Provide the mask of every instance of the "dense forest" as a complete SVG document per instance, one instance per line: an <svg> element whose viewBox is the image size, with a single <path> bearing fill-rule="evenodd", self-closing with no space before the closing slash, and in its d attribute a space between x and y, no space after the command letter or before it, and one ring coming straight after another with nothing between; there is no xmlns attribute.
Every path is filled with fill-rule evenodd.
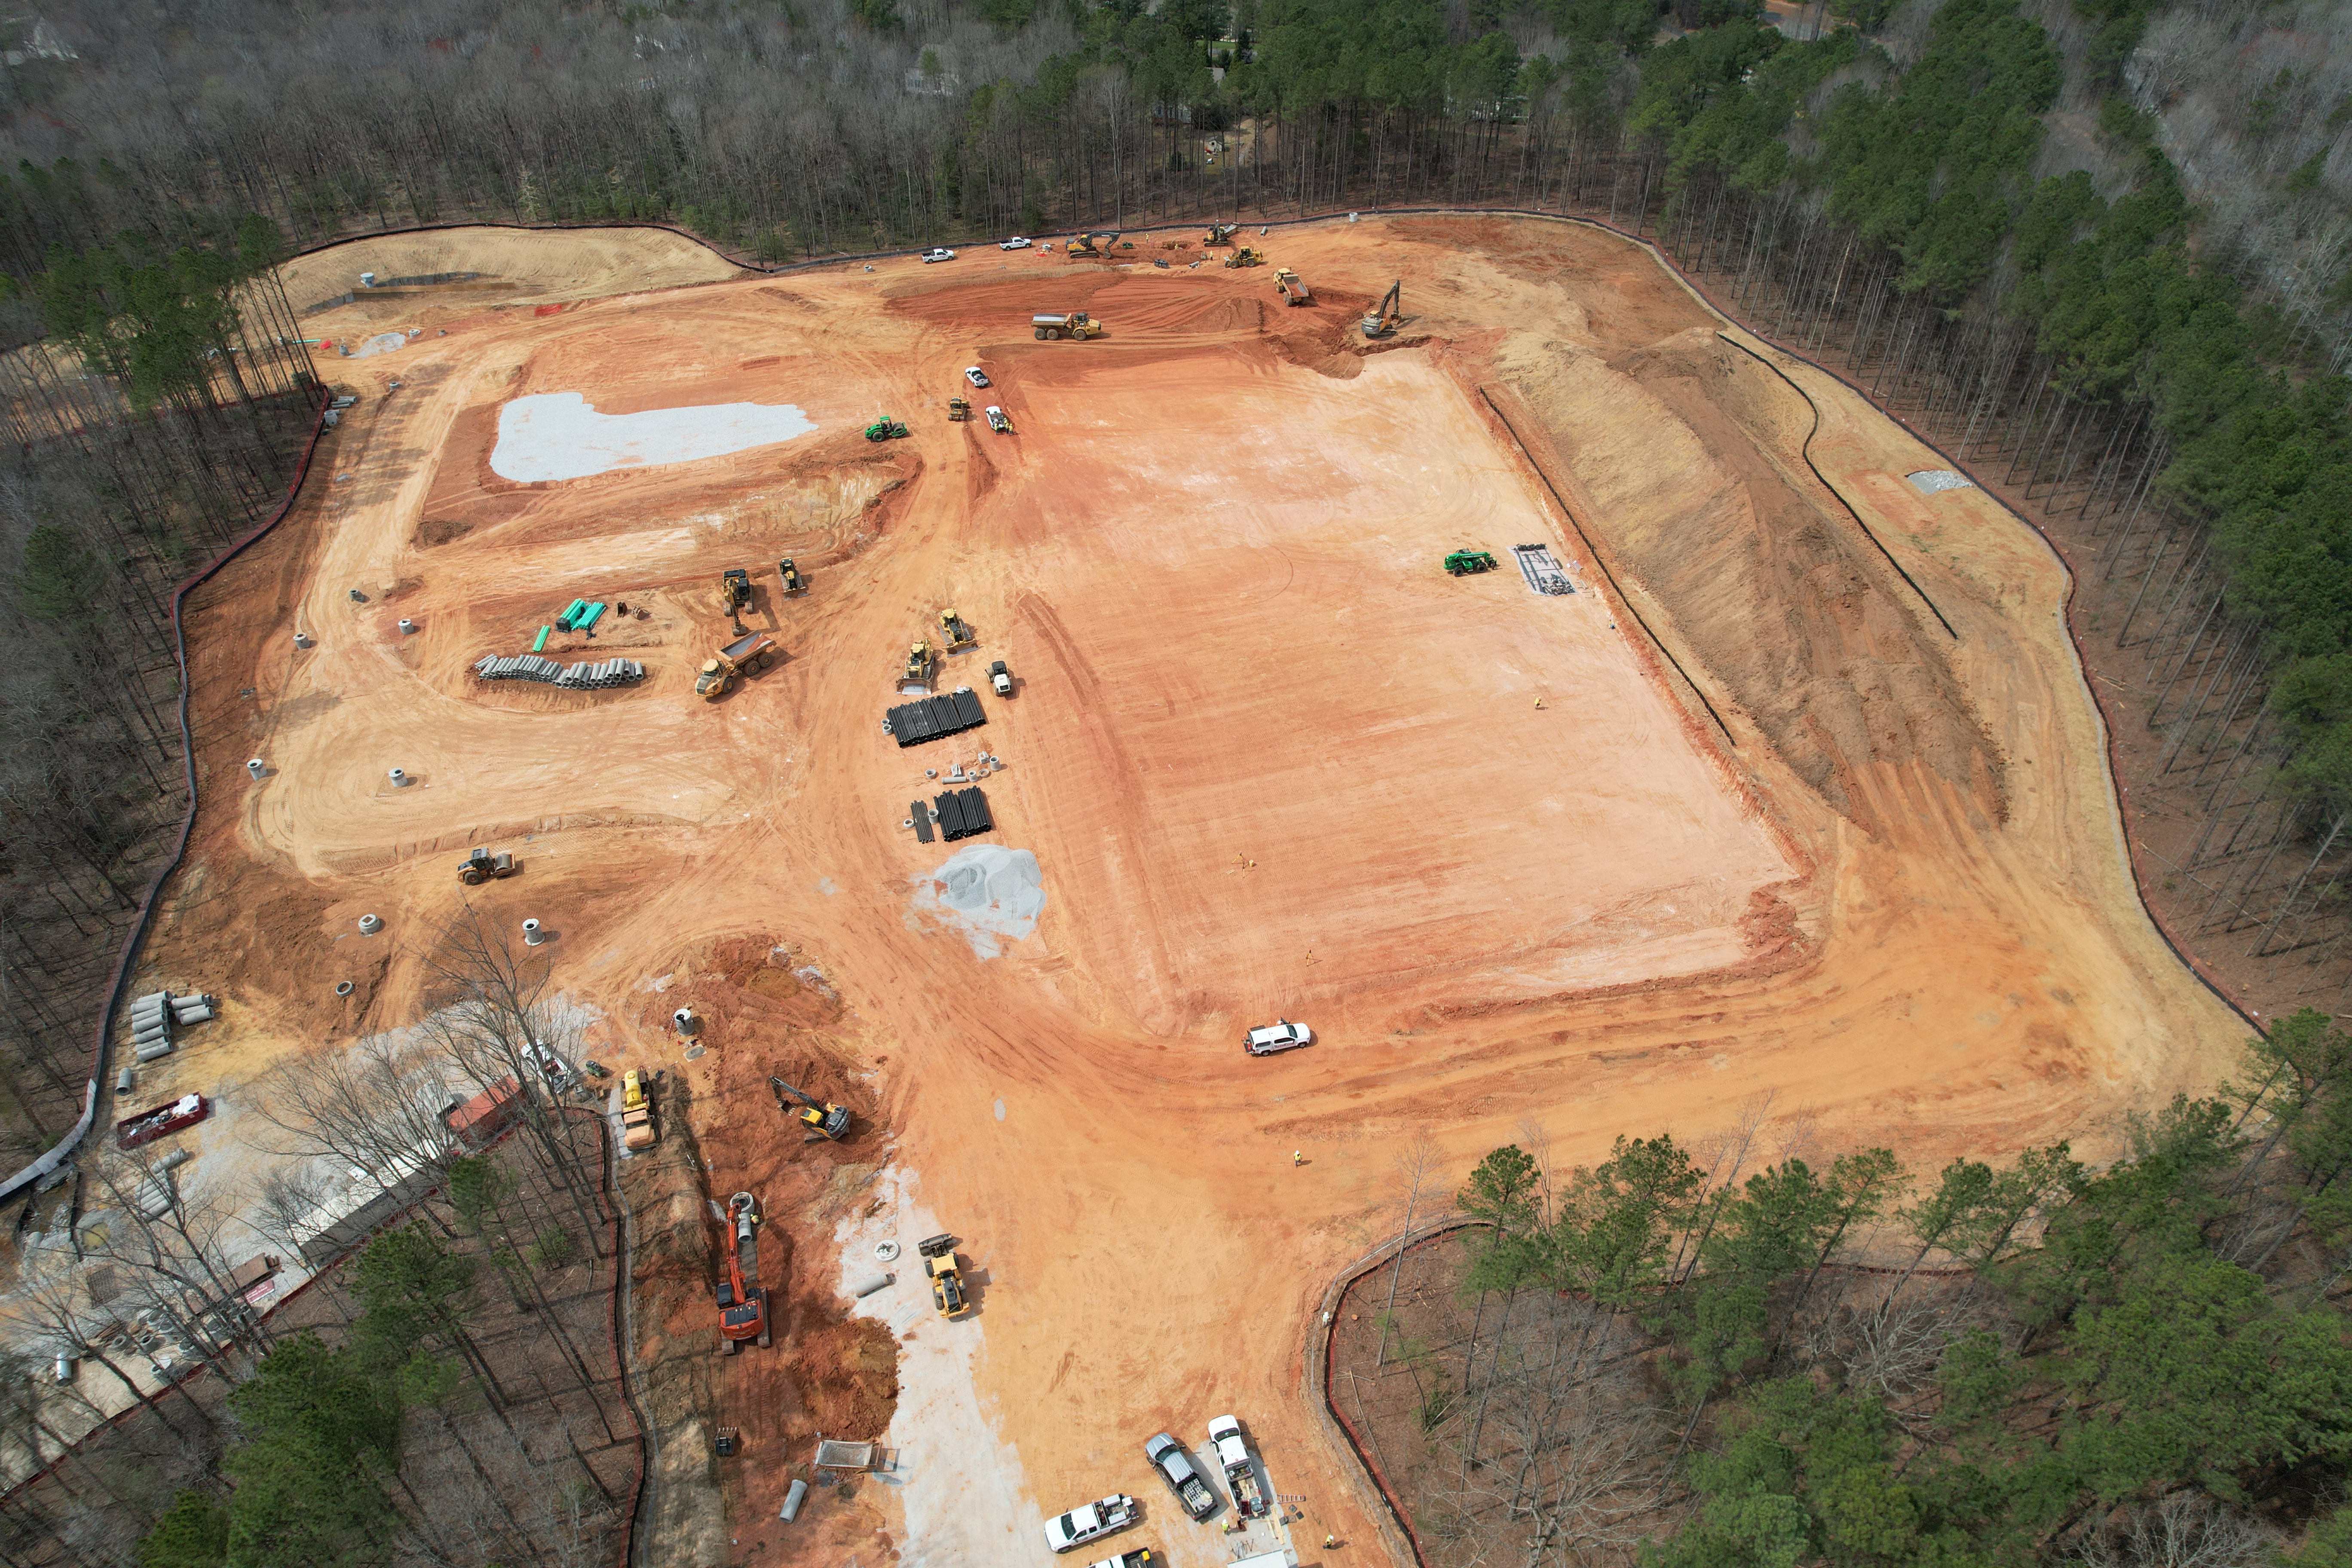
<svg viewBox="0 0 2352 1568"><path fill-rule="evenodd" d="M2145 655L2164 774L2193 778L2208 816L2184 875L2215 865L2210 931L2255 931L2252 951L2335 953L2352 926L2336 890L2352 854L2352 15L2300 0L2255 8L2208 0L676 0L665 5L431 0L406 7L80 2L0 26L0 249L10 444L0 494L0 1163L14 1163L72 1125L111 966L185 807L171 588L282 500L323 395L271 267L287 252L360 231L444 221L668 222L755 266L1022 231L1412 205L1501 205L1591 216L1645 235L1758 329L1841 370L2033 507L2090 528L2101 576L2130 591L2115 640ZM1896 1172L1863 1156L1738 1187L1690 1174L1722 1225L1661 1198L1684 1286L1561 1274L1562 1194L1496 1220L1551 1247L1481 1255L1482 1289L1533 1300L1494 1269L1564 1283L1610 1313L1605 1335L1669 1343L1642 1409L1675 1440L1623 1455L1629 1476L1655 1460L1696 1501L1665 1562L2260 1562L2276 1532L2311 1531L2298 1562L2352 1559L2352 1530L2331 1521L2345 1475L2334 1134L2342 1038L2305 1019L2275 1035L2258 1089L2150 1119L2122 1163L2090 1173L2057 1151L1898 1202ZM1903 1224L1969 1280L1959 1315L1888 1338L1916 1282L1818 1322L1827 1216ZM383 1424L337 1436L341 1465L388 1472L394 1431ZM247 1528L191 1502L179 1523L206 1544ZM1910 1371L1862 1380L1858 1333ZM278 1440L256 1393L257 1467ZM2016 1211L1996 1246L1983 1216Z"/></svg>
<svg viewBox="0 0 2352 1568"><path fill-rule="evenodd" d="M1912 1173L1887 1149L1820 1150L1804 1122L1753 1115L1716 1139L1620 1138L1610 1158L1590 1169L1552 1169L1539 1145L1496 1149L1475 1168L1455 1200L1468 1219L1407 1288L1383 1265L1365 1278L1365 1337L1339 1406L1367 1433L1384 1392L1402 1403L1381 1446L1387 1468L1407 1476L1413 1532L1433 1564L1645 1563L1656 1568L2083 1563L2096 1568L2315 1568L2352 1561L2352 1352L2345 1305L2352 1209L2336 1184L2352 1163L2352 1040L2314 1011L2251 1043L2231 1086L2132 1119L2118 1159L2095 1169L2063 1144Z"/></svg>

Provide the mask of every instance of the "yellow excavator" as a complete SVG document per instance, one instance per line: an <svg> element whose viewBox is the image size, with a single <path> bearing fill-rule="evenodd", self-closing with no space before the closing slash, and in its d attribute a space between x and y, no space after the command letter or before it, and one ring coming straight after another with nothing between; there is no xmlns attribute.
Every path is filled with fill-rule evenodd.
<svg viewBox="0 0 2352 1568"><path fill-rule="evenodd" d="M807 1142L819 1137L831 1142L838 1142L848 1131L852 1119L851 1111L844 1106L819 1101L777 1076L771 1076L770 1083L781 1111L798 1120L808 1131ZM796 1111L787 1101L788 1095L803 1107Z"/></svg>
<svg viewBox="0 0 2352 1568"><path fill-rule="evenodd" d="M1202 242L1204 248L1230 244L1232 236L1237 231L1239 226L1232 223L1213 223L1209 226Z"/></svg>
<svg viewBox="0 0 2352 1568"><path fill-rule="evenodd" d="M1402 320L1401 310L1401 279L1394 282L1375 310L1362 318L1360 327L1367 339L1381 339L1393 331Z"/></svg>
<svg viewBox="0 0 2352 1568"><path fill-rule="evenodd" d="M1105 258L1111 245L1118 239L1118 231L1097 231L1078 234L1069 244L1066 253L1072 257Z"/></svg>

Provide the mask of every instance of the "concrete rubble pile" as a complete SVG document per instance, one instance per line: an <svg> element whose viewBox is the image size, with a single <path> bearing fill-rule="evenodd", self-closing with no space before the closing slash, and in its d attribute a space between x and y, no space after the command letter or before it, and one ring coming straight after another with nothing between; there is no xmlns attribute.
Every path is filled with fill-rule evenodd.
<svg viewBox="0 0 2352 1568"><path fill-rule="evenodd" d="M478 678L488 680L520 679L538 681L570 689L609 689L644 679L645 667L641 661L618 658L602 661L575 663L567 667L543 656L531 654L509 657L487 656L473 666Z"/></svg>

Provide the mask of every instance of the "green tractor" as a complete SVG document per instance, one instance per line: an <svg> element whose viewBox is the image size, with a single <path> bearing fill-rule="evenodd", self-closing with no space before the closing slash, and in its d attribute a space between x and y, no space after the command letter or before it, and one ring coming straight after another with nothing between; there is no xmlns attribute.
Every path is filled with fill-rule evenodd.
<svg viewBox="0 0 2352 1568"><path fill-rule="evenodd" d="M1496 569L1497 563L1493 553L1483 551L1457 550L1444 556L1443 564L1447 574L1458 577L1466 574L1483 573Z"/></svg>
<svg viewBox="0 0 2352 1568"><path fill-rule="evenodd" d="M908 428L904 423L885 415L865 428L864 435L868 441L879 442L890 439L905 437L909 434Z"/></svg>

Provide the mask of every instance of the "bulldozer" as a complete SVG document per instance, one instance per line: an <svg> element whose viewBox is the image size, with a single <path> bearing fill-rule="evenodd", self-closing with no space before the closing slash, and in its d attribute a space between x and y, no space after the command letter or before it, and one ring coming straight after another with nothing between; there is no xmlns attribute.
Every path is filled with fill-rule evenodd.
<svg viewBox="0 0 2352 1568"><path fill-rule="evenodd" d="M707 701L715 701L731 689L738 677L748 677L761 672L772 659L776 645L771 636L763 632L749 632L736 641L717 651L704 662L696 678L695 691Z"/></svg>
<svg viewBox="0 0 2352 1568"><path fill-rule="evenodd" d="M1402 320L1401 312L1401 279L1394 282L1375 310L1362 318L1360 326L1366 339L1381 339L1393 331Z"/></svg>
<svg viewBox="0 0 2352 1568"><path fill-rule="evenodd" d="M1239 226L1232 223L1213 223L1208 227L1202 242L1203 247L1207 247L1229 245Z"/></svg>
<svg viewBox="0 0 2352 1568"><path fill-rule="evenodd" d="M908 437L908 426L890 416L882 416L864 429L864 435L868 441L878 442Z"/></svg>
<svg viewBox="0 0 2352 1568"><path fill-rule="evenodd" d="M769 1080L781 1111L798 1120L809 1131L803 1142L813 1142L820 1137L828 1142L838 1142L851 1126L852 1114L846 1107L817 1100L777 1076L772 1076ZM787 1100L788 1096L802 1106L796 1112Z"/></svg>
<svg viewBox="0 0 2352 1568"><path fill-rule="evenodd" d="M1249 267L1263 264L1265 258L1262 253L1245 246L1237 248L1224 259L1223 265L1228 268Z"/></svg>
<svg viewBox="0 0 2352 1568"><path fill-rule="evenodd" d="M948 416L951 422L968 422L971 416L971 404L967 398L958 395L950 398L948 405Z"/></svg>
<svg viewBox="0 0 2352 1568"><path fill-rule="evenodd" d="M782 593L787 595L796 595L806 591L806 581L796 566L793 558L782 558L779 563L780 577Z"/></svg>
<svg viewBox="0 0 2352 1568"><path fill-rule="evenodd" d="M944 1234L929 1238L919 1244L919 1252L925 1258L937 1311L942 1319L952 1320L971 1310L971 1301L961 1278L959 1262L954 1250L955 1237Z"/></svg>
<svg viewBox="0 0 2352 1568"><path fill-rule="evenodd" d="M952 653L977 643L977 636L973 628L959 616L953 607L941 610L940 620L944 640L943 653Z"/></svg>
<svg viewBox="0 0 2352 1568"><path fill-rule="evenodd" d="M910 647L906 661L902 679L906 683L929 685L936 669L936 656L927 641L918 641Z"/></svg>
<svg viewBox="0 0 2352 1568"><path fill-rule="evenodd" d="M652 1147L656 1141L656 1131L653 1122L651 1102L645 1093L641 1071L633 1068L625 1074L623 1084L622 1116L625 1148L634 1152Z"/></svg>
<svg viewBox="0 0 2352 1568"><path fill-rule="evenodd" d="M1118 237L1118 231L1079 233L1067 246L1067 254L1072 257L1103 257Z"/></svg>
<svg viewBox="0 0 2352 1568"><path fill-rule="evenodd" d="M715 1288L722 1353L737 1354L745 1342L753 1340L763 1349L772 1344L766 1290L758 1283L757 1227L760 1223L755 1196L740 1191L733 1194L723 1211L713 1199L711 1208L725 1230L727 1275Z"/></svg>
<svg viewBox="0 0 2352 1568"><path fill-rule="evenodd" d="M487 879L502 879L511 875L514 869L514 861L510 853L502 851L495 853L477 847L462 860L457 870L457 879L463 884L469 886L478 885Z"/></svg>

